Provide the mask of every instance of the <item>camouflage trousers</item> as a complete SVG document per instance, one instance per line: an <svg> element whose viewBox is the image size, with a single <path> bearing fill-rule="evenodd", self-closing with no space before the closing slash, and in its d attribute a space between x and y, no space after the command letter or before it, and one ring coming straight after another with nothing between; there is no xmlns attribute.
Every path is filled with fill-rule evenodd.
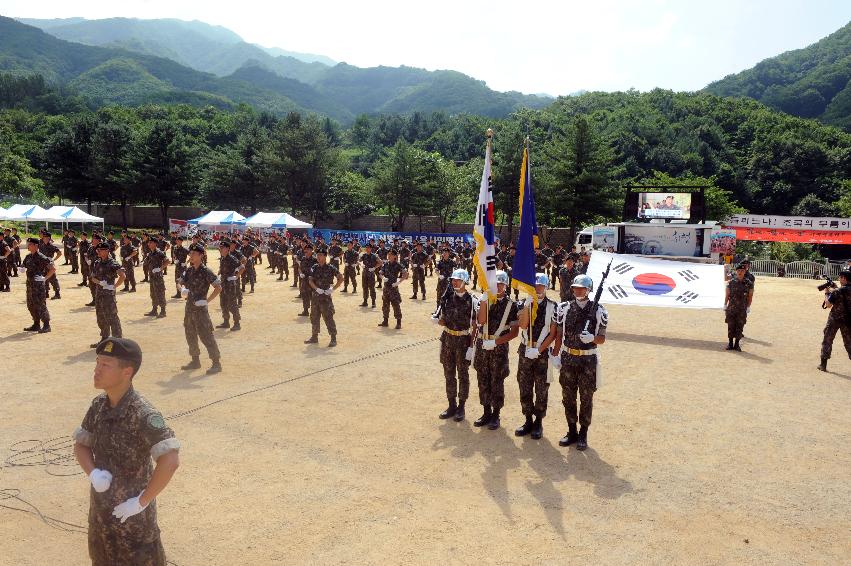
<svg viewBox="0 0 851 566"><path fill-rule="evenodd" d="M118 314L117 306L114 291L108 291L103 289L99 289L96 294L95 300L96 316L98 326L100 330L100 335L102 339L110 336L118 338L122 337L122 330Z"/></svg>
<svg viewBox="0 0 851 566"><path fill-rule="evenodd" d="M824 336L821 349L821 357L827 359L831 358L833 342L838 331L841 333L844 346L846 351L851 359L851 328L845 323L833 317L829 317L826 325L824 329Z"/></svg>
<svg viewBox="0 0 851 566"><path fill-rule="evenodd" d="M305 276L300 279L299 292L300 290L300 296L302 300L303 308L303 312L309 312L311 304L311 298L314 293L308 282L308 278Z"/></svg>
<svg viewBox="0 0 851 566"><path fill-rule="evenodd" d="M448 287L449 283L448 279L438 279L436 290L436 298L438 305L441 299L444 295Z"/></svg>
<svg viewBox="0 0 851 566"><path fill-rule="evenodd" d="M744 310L729 310L725 316L725 320L728 326L728 339L731 340L741 339L743 333L743 329L747 320L747 312Z"/></svg>
<svg viewBox="0 0 851 566"><path fill-rule="evenodd" d="M149 273L149 290L153 308L160 307L165 307L166 303L166 298L165 294L166 292L164 280L161 273Z"/></svg>
<svg viewBox="0 0 851 566"><path fill-rule="evenodd" d="M213 332L213 325L206 306L199 307L188 301L187 301L184 318L184 327L186 340L189 348L190 355L194 358L200 356L200 349L198 344L199 338L204 345L211 360L220 360L220 353Z"/></svg>
<svg viewBox="0 0 851 566"><path fill-rule="evenodd" d="M361 276L363 299L365 303L369 298L374 305L376 298L376 288L375 290L376 279L374 273L365 267Z"/></svg>
<svg viewBox="0 0 851 566"><path fill-rule="evenodd" d="M82 283L89 284L90 269L89 265L84 258L80 258L80 270L82 277Z"/></svg>
<svg viewBox="0 0 851 566"><path fill-rule="evenodd" d="M167 562L156 523L155 501L139 515L135 516L123 524L114 519L110 513L89 512L88 547L89 555L93 566L114 566L120 564L139 566L166 566ZM140 516L154 515L154 532L148 525L151 521L145 521L140 527ZM100 516L107 513L108 518Z"/></svg>
<svg viewBox="0 0 851 566"><path fill-rule="evenodd" d="M320 331L320 319L324 320L329 335L333 337L338 333L334 319L335 312L332 297L325 295L320 295L314 292L311 301L311 307L310 316L312 331L313 335L318 335Z"/></svg>
<svg viewBox="0 0 851 566"><path fill-rule="evenodd" d="M249 258L246 264L246 269L242 273L241 279L243 287L248 283L253 286L256 282L256 270L254 264L254 259Z"/></svg>
<svg viewBox="0 0 851 566"><path fill-rule="evenodd" d="M34 322L40 321L49 322L50 316L47 308L46 297L46 287L45 283L28 280L26 284L26 301L29 312Z"/></svg>
<svg viewBox="0 0 851 566"><path fill-rule="evenodd" d="M224 321L229 321L231 315L233 316L234 322L238 324L241 319L238 304L238 283L235 279L234 281L223 281L222 290L219 296L222 313Z"/></svg>
<svg viewBox="0 0 851 566"><path fill-rule="evenodd" d="M401 307L401 296L398 287L394 287L388 283L384 286L382 294L382 313L384 318L388 319L391 306L393 310L394 316L397 320L401 320L402 316Z"/></svg>
<svg viewBox="0 0 851 566"><path fill-rule="evenodd" d="M425 284L425 272L423 267L412 268L412 277L413 295L416 295L418 291L421 291L424 298L426 293Z"/></svg>
<svg viewBox="0 0 851 566"><path fill-rule="evenodd" d="M69 260L72 269L71 273L76 273L79 269L78 252L72 249L66 256Z"/></svg>
<svg viewBox="0 0 851 566"><path fill-rule="evenodd" d="M484 406L489 406L495 409L500 409L504 404L504 380L509 374L508 345L504 344L498 346L493 350L488 351L482 348L482 340L478 340L474 361L474 368L476 369L480 403Z"/></svg>
<svg viewBox="0 0 851 566"><path fill-rule="evenodd" d="M469 396L469 369L470 363L465 356L470 340L469 336L454 336L444 332L441 337L440 361L443 367L447 400L452 403L457 399L458 404L463 404Z"/></svg>
<svg viewBox="0 0 851 566"><path fill-rule="evenodd" d="M590 426L592 417L593 405L593 395L596 390L596 369L597 359L596 355L578 357L562 352L562 366L559 379L562 389L562 400L565 411L565 415L568 423L578 423L584 426ZM579 412L577 416L577 392L580 400Z"/></svg>
<svg viewBox="0 0 851 566"><path fill-rule="evenodd" d="M4 289L8 287L10 283L8 264L6 263L12 259L11 254L8 259L9 260L0 258L0 289Z"/></svg>
<svg viewBox="0 0 851 566"><path fill-rule="evenodd" d="M527 358L522 352L519 356L517 379L519 387L520 400L522 412L525 416L537 415L542 418L546 415L548 400L549 383L547 383L548 359L546 352L534 360Z"/></svg>
<svg viewBox="0 0 851 566"><path fill-rule="evenodd" d="M50 286L54 291L54 293L58 295L60 292L60 285L58 279L54 273L47 281ZM45 297L48 293L47 288L45 288Z"/></svg>
<svg viewBox="0 0 851 566"><path fill-rule="evenodd" d="M349 266L347 265L344 270L344 289L347 289L350 282L354 291L356 291L357 284L356 275L356 270L354 266Z"/></svg>
<svg viewBox="0 0 851 566"><path fill-rule="evenodd" d="M122 262L122 266L125 271L125 288L130 287L136 289L135 268L134 264L132 260Z"/></svg>
<svg viewBox="0 0 851 566"><path fill-rule="evenodd" d="M179 290L181 286L178 282L183 276L186 269L184 265L179 265L175 263L174 266L174 278L176 290Z"/></svg>
<svg viewBox="0 0 851 566"><path fill-rule="evenodd" d="M285 274L289 278L289 264L287 256L283 254L279 256L279 268L278 272L281 274Z"/></svg>

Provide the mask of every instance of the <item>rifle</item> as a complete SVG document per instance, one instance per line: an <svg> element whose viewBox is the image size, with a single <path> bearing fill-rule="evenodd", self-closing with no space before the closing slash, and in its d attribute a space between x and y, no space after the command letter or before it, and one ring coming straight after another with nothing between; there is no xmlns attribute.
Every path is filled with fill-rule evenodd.
<svg viewBox="0 0 851 566"><path fill-rule="evenodd" d="M438 318L444 307L445 302L451 295L454 291L452 284L450 279L447 283L447 285L442 296L438 300L437 308L432 315L433 318Z"/></svg>
<svg viewBox="0 0 851 566"><path fill-rule="evenodd" d="M612 258L603 273L593 300L589 314L583 331L588 331L592 323L596 323L596 311L604 288L603 284L609 274L613 260Z"/></svg>

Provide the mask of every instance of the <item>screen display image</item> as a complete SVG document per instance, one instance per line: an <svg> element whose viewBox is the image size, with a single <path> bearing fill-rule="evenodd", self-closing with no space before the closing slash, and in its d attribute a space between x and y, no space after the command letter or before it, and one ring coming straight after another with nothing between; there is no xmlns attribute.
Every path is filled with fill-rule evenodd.
<svg viewBox="0 0 851 566"><path fill-rule="evenodd" d="M691 212L691 201L692 195L689 193L640 193L638 201L638 217L652 219L653 218L670 219L689 219Z"/></svg>

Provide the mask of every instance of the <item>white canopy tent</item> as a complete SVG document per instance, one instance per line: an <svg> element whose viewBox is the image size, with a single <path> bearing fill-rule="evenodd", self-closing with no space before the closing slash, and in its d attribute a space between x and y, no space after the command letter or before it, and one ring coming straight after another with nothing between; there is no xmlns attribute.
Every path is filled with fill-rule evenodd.
<svg viewBox="0 0 851 566"><path fill-rule="evenodd" d="M222 225L231 225L245 220L245 217L235 211L212 211L200 217L189 220L189 224L201 226Z"/></svg>
<svg viewBox="0 0 851 566"><path fill-rule="evenodd" d="M6 209L0 206L0 220L4 220L5 218Z"/></svg>
<svg viewBox="0 0 851 566"><path fill-rule="evenodd" d="M3 220L16 221L22 221L26 223L26 231L30 231L28 225L30 221L37 222L45 222L45 227L49 221L62 221L60 220L55 220L52 214L38 205L21 205L17 204L11 206L3 215Z"/></svg>
<svg viewBox="0 0 851 566"><path fill-rule="evenodd" d="M306 229L313 228L311 224L302 221L286 213L271 213L261 212L237 223L243 226L254 228L273 228L296 229Z"/></svg>

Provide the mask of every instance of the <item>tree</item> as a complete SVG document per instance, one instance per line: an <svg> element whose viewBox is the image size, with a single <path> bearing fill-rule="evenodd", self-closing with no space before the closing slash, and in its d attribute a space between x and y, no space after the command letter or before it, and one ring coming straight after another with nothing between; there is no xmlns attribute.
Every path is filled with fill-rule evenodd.
<svg viewBox="0 0 851 566"><path fill-rule="evenodd" d="M146 195L146 200L155 204L160 208L163 229L168 230L168 212L170 207L190 200L193 192L192 188L193 172L191 167L190 152L186 139L173 123L165 120L156 120L151 125L138 144L134 156L134 166L138 172L138 186L141 194Z"/></svg>
<svg viewBox="0 0 851 566"><path fill-rule="evenodd" d="M438 163L438 180L432 209L440 218L442 232L446 232L448 224L452 219L457 219L467 216L471 221L474 216L477 204L478 192L483 165L483 159L476 159L457 167L453 162L442 159Z"/></svg>
<svg viewBox="0 0 851 566"><path fill-rule="evenodd" d="M36 172L27 158L15 151L10 143L0 143L0 195L5 195L15 201L44 202L46 198L43 181L36 177ZM7 133L0 129L0 139L5 140L12 139L10 134L7 138Z"/></svg>
<svg viewBox="0 0 851 566"><path fill-rule="evenodd" d="M101 195L92 173L92 138L96 124L90 115L83 115L66 124L47 139L43 156L44 162L44 175L48 181L47 185L48 193L59 197L60 204L67 199L86 201L90 213L92 201L100 200Z"/></svg>
<svg viewBox="0 0 851 566"><path fill-rule="evenodd" d="M98 123L94 130L91 143L92 161L91 172L92 182L100 189L99 193L106 202L118 202L122 213L122 226L126 229L128 225L127 218L127 204L133 200L133 190L136 186L132 158L133 145L132 132L128 124L121 121L112 120Z"/></svg>
<svg viewBox="0 0 851 566"><path fill-rule="evenodd" d="M376 208L373 202L374 194L370 186L370 182L358 173L351 171L340 169L332 177L328 198L331 210L343 214L343 228L350 229L354 219L372 213Z"/></svg>
<svg viewBox="0 0 851 566"><path fill-rule="evenodd" d="M203 177L202 200L209 206L224 206L237 210L247 207L253 215L258 211L258 207L273 203L273 192L271 188L266 157L269 151L270 143L267 132L254 123L242 134L237 139L235 143L211 153L206 161L205 173Z"/></svg>
<svg viewBox="0 0 851 566"><path fill-rule="evenodd" d="M437 167L438 155L425 152L413 147L403 140L399 140L391 150L374 165L372 172L374 179L374 188L376 200L383 203L391 219L391 231L403 231L409 216L424 213L430 210L430 205L439 182Z"/></svg>

